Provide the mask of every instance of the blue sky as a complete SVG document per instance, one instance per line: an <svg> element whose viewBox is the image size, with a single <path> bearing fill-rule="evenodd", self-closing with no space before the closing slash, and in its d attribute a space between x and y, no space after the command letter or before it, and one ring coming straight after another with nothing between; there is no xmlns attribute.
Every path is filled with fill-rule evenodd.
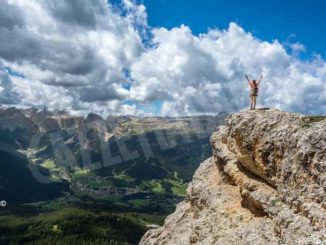
<svg viewBox="0 0 326 245"><path fill-rule="evenodd" d="M263 74L264 79L259 92L258 106L277 108L288 111L310 114L326 114L326 48L324 44L326 33L322 30L326 17L323 12L326 6L325 1L291 0L201 0L195 1L173 0L53 0L2 0L0 11L0 86L0 104L66 110L76 113L98 112L104 115L113 114L176 116L180 115L215 114L221 111L233 112L248 108L249 88L244 75L256 78Z"/></svg>
<svg viewBox="0 0 326 245"><path fill-rule="evenodd" d="M291 0L202 0L198 1L190 0L144 0L143 2L147 9L149 25L156 27L160 26L170 28L184 24L189 26L194 34L202 33L206 33L209 27L223 29L227 28L231 21L236 22L246 30L251 32L260 39L270 41L277 39L282 43L289 42L298 42L303 44L306 48L306 54L302 54L304 59L315 53L319 53L324 59L326 56L326 44L325 46L326 34L324 27L326 20L326 1L320 0L297 0L299 1Z"/></svg>

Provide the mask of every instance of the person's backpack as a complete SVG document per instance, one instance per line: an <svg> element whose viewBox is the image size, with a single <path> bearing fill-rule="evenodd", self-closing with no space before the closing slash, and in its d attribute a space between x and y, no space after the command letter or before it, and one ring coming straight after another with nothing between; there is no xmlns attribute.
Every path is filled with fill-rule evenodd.
<svg viewBox="0 0 326 245"><path fill-rule="evenodd" d="M259 88L258 90L258 85L256 84L257 85L253 84L254 86L252 88L252 94L255 96L259 95L258 94Z"/></svg>
<svg viewBox="0 0 326 245"><path fill-rule="evenodd" d="M258 95L258 86L255 86L253 90L254 95Z"/></svg>

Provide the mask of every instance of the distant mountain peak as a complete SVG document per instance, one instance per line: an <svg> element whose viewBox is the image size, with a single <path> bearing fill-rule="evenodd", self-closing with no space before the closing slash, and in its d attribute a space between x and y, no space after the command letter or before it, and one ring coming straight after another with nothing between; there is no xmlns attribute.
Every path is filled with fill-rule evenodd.
<svg viewBox="0 0 326 245"><path fill-rule="evenodd" d="M99 115L95 113L89 113L86 118L85 120L86 124L88 122L97 121L99 120L104 121L104 119Z"/></svg>

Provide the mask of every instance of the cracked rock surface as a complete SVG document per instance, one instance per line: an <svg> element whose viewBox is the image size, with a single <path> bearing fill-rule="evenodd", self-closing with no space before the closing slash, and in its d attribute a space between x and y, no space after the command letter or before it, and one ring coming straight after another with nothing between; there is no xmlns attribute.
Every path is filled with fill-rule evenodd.
<svg viewBox="0 0 326 245"><path fill-rule="evenodd" d="M225 126L221 126L211 137L213 156L201 164L188 187L186 199L178 205L175 212L166 218L164 226L147 232L143 237L140 244L147 245L171 244L175 245L202 244L326 244L326 198L325 193L326 185L326 117L317 117L283 112L273 109L241 112L233 114L226 119Z"/></svg>

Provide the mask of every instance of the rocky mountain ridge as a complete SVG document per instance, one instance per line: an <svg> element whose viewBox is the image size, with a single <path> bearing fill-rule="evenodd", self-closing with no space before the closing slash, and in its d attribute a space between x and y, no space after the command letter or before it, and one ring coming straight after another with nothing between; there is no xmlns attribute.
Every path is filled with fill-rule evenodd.
<svg viewBox="0 0 326 245"><path fill-rule="evenodd" d="M66 135L69 134L68 143L80 144L82 148L91 148L93 151L92 146L98 146L91 141L101 140L107 142L112 137L118 138L135 134L147 133L155 130L168 131L187 131L188 134L192 129L196 134L205 133L207 138L207 132L211 132L215 129L216 125L221 123L227 114L223 113L213 116L175 117L146 117L124 116L109 116L105 118L94 113L90 113L84 117L73 115L63 111L55 112L33 108L24 109L0 107L0 131L7 131L11 134L16 131L21 136L16 138L14 143L7 144L12 146L16 149L29 147L29 141L32 136L38 133L57 133L65 132ZM26 135L25 141L20 139L22 135Z"/></svg>
<svg viewBox="0 0 326 245"><path fill-rule="evenodd" d="M187 198L177 206L176 211L167 218L163 227L148 231L143 237L140 243L144 245L173 244L181 245L194 244L325 244L326 238L326 197L325 193L326 185L326 122L325 117L303 115L283 112L274 109L247 111L233 114L226 119L225 126L221 126L211 137L213 156L201 164L187 190Z"/></svg>
<svg viewBox="0 0 326 245"><path fill-rule="evenodd" d="M87 195L97 200L104 199L115 202L117 196L121 205L126 203L131 207L139 207L143 210L149 210L153 208L169 213L185 194L186 183L190 181L201 160L211 156L209 137L216 127L224 121L224 113L214 116L177 117L146 117L124 116L111 116L104 118L94 113L90 113L85 117L73 115L63 111L56 111L40 110L33 108L25 109L0 107L0 151L11 154L1 164L9 167L12 162L21 162L16 171L26 175L26 180L32 177L43 183L55 182L60 183L65 183L66 191L71 191L71 195L78 196ZM0 183L0 195L9 202L18 200L15 196L6 191L12 183L15 170L0 176L3 184ZM26 166L32 169L31 176L25 171ZM147 199L148 195L153 195L150 203ZM20 198L19 202L24 202L25 198ZM160 199L165 200L168 204L162 203ZM34 200L40 201L39 197Z"/></svg>

